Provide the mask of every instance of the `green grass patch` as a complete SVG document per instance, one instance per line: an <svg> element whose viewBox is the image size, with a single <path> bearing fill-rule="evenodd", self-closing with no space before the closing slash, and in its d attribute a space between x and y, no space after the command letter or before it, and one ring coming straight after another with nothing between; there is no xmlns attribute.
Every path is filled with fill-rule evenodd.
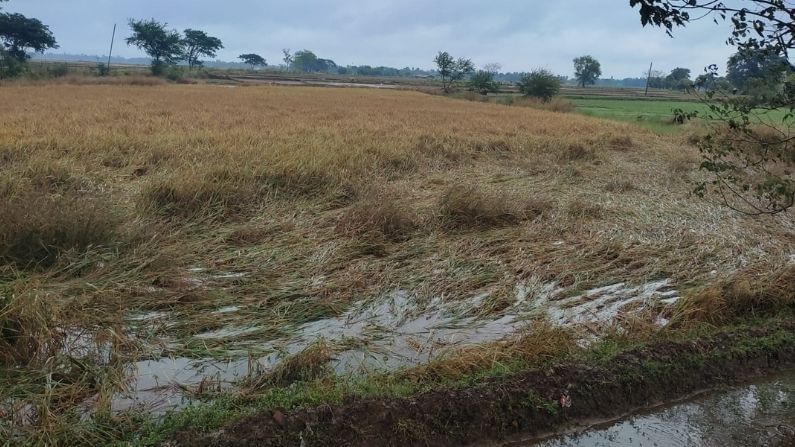
<svg viewBox="0 0 795 447"><path fill-rule="evenodd" d="M626 99L580 98L569 98L577 107L577 112L585 115L614 120L634 123L658 133L674 133L680 130L681 126L672 123L673 110L678 108L687 111L697 111L702 114L708 112L708 107L704 104L691 101L661 100Z"/></svg>
<svg viewBox="0 0 795 447"><path fill-rule="evenodd" d="M569 97L568 99L576 105L578 113L595 117L625 122L631 122L660 134L669 134L679 132L683 127L672 122L674 108L687 112L697 111L702 116L709 114L710 110L708 104L695 100L640 99L626 98L601 98ZM782 121L786 112L782 109L772 111L760 111L759 115L764 121L773 123Z"/></svg>

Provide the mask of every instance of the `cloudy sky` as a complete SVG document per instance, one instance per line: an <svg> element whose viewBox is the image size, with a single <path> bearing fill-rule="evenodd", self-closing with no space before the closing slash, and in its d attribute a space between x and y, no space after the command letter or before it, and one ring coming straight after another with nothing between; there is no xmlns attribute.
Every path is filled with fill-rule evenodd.
<svg viewBox="0 0 795 447"><path fill-rule="evenodd" d="M253 52L261 54L271 63L279 63L282 48L309 49L340 64L406 66L430 68L434 54L440 49L471 58L478 65L494 62L502 63L504 71L525 71L538 67L547 68L559 74L572 76L571 59L589 53L602 62L603 77L637 77L647 70L651 60L657 68L669 70L677 66L689 67L698 75L710 63L724 64L731 51L724 43L729 27L703 20L677 32L673 40L661 30L641 27L636 10L630 9L626 0L231 0L11 0L4 9L38 18L51 27L61 47L57 52L98 55L106 54L113 23L120 25L118 37L123 38L129 34L126 24L128 18L156 18L179 30L190 27L203 30L222 39L226 48L218 55L221 60L233 60L241 53ZM124 45L119 38L114 54L122 56L141 56L140 50Z"/></svg>

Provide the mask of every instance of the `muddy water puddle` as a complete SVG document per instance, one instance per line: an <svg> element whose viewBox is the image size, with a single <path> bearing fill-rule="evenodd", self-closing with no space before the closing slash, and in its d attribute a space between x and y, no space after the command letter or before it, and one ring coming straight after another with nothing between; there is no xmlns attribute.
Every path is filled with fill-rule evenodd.
<svg viewBox="0 0 795 447"><path fill-rule="evenodd" d="M225 322L222 327L194 334L187 343L202 345L210 343L224 348L224 358L159 357L156 352L148 358L131 365L126 370L129 380L125 390L114 399L113 409L145 408L151 411L165 411L188 404L196 392L227 389L247 378L251 378L269 370L285 358L321 341L334 351L331 367L339 375L356 375L422 364L453 349L468 345L500 340L520 332L541 318L560 326L586 326L592 331L600 325L609 325L620 318L643 311L654 311L659 325L668 324L665 315L680 297L667 279L636 286L621 283L573 294L555 284L533 279L516 285L514 302L497 314L488 312L489 293L457 301L433 300L421 302L408 291L397 290L375 299L356 303L338 316L309 322L288 329L289 337L261 340L257 333L263 329L250 321L235 326L236 315L244 310L243 306L226 305L211 313ZM164 312L130 315L129 322L137 326L154 325L168 327L176 317ZM179 352L179 344L186 341L158 340L164 353Z"/></svg>
<svg viewBox="0 0 795 447"><path fill-rule="evenodd" d="M693 400L633 416L616 423L592 429L580 434L569 435L538 442L510 444L515 447L611 447L615 446L702 447L795 446L795 372L765 382L736 388L700 397Z"/></svg>

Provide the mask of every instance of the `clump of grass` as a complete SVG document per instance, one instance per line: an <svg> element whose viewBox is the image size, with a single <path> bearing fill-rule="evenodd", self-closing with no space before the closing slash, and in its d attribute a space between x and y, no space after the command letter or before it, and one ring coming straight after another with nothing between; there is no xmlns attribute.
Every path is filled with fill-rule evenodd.
<svg viewBox="0 0 795 447"><path fill-rule="evenodd" d="M337 231L348 235L378 239L385 238L391 241L402 241L408 239L417 226L417 217L399 205L395 199L381 194L370 194L345 210L338 220L336 227Z"/></svg>
<svg viewBox="0 0 795 447"><path fill-rule="evenodd" d="M474 186L457 185L450 188L442 196L438 204L439 211L445 226L456 229L461 229L483 227L496 227L516 224L522 220L539 216L551 208L551 204L543 199L522 197L516 194L508 194L496 192L486 191Z"/></svg>
<svg viewBox="0 0 795 447"><path fill-rule="evenodd" d="M53 161L48 160L46 161L38 161L30 163L22 175L29 183L35 189L42 192L52 193L70 191L77 191L86 188L86 183L84 179L74 174L71 169L63 165Z"/></svg>
<svg viewBox="0 0 795 447"><path fill-rule="evenodd" d="M0 261L21 268L44 268L55 264L62 254L69 251L83 252L93 247L111 244L115 241L120 221L108 204L101 200L91 198L68 196L50 196L30 193L25 195L0 199L0 207L3 211L0 215Z"/></svg>
<svg viewBox="0 0 795 447"><path fill-rule="evenodd" d="M27 366L38 360L45 359L57 354L60 343L58 342L59 334L55 326L61 314L62 306L60 302L52 302L51 296L45 295L31 294L8 285L0 288L0 366Z"/></svg>
<svg viewBox="0 0 795 447"><path fill-rule="evenodd" d="M579 220L584 219L597 219L604 216L604 208L599 204L585 197L576 197L568 203L566 210L566 214L571 218Z"/></svg>
<svg viewBox="0 0 795 447"><path fill-rule="evenodd" d="M441 354L427 364L406 371L397 375L419 382L453 380L481 371L488 371L496 368L509 369L514 366L530 363L541 363L574 352L578 349L576 335L569 329L557 327L542 321L532 322L531 327L504 341L468 346Z"/></svg>
<svg viewBox="0 0 795 447"><path fill-rule="evenodd" d="M236 167L225 166L187 171L183 171L165 178L155 179L145 186L139 198L139 206L160 215L187 218L215 216L227 217L249 214L261 206L267 199L281 196L292 198L317 194L328 191L333 183L329 175L299 166L289 168L267 169L252 167Z"/></svg>
<svg viewBox="0 0 795 447"><path fill-rule="evenodd" d="M615 193L625 193L633 191L637 189L634 183L628 180L621 180L613 179L606 183L603 189L608 192Z"/></svg>
<svg viewBox="0 0 795 447"><path fill-rule="evenodd" d="M778 269L750 268L735 274L731 278L714 283L701 289L685 299L679 315L686 320L704 321L715 324L725 323L734 319L768 315L772 312L780 312L787 309L795 311L795 266L789 265Z"/></svg>
<svg viewBox="0 0 795 447"><path fill-rule="evenodd" d="M259 183L257 179L247 173L227 168L220 168L203 172L188 172L151 182L143 189L139 202L143 208L151 210L160 215L189 218L214 215L229 216L242 213L261 203L267 193L267 185Z"/></svg>
<svg viewBox="0 0 795 447"><path fill-rule="evenodd" d="M613 149L618 150L628 150L634 148L635 144L631 137L626 135L621 135L619 136L612 136L607 139L607 146Z"/></svg>
<svg viewBox="0 0 795 447"><path fill-rule="evenodd" d="M250 224L246 224L235 228L227 235L225 239L227 243L237 246L255 245L264 241L278 234L280 229L278 226L262 226Z"/></svg>
<svg viewBox="0 0 795 447"><path fill-rule="evenodd" d="M500 139L483 142L479 142L475 143L473 147L476 151L481 152L493 153L508 152L512 151L511 145L507 141Z"/></svg>
<svg viewBox="0 0 795 447"><path fill-rule="evenodd" d="M578 143L574 143L567 146L564 150L559 153L559 159L564 162L585 161L592 161L597 159L597 156L594 150Z"/></svg>
<svg viewBox="0 0 795 447"><path fill-rule="evenodd" d="M330 371L329 363L332 359L332 350L326 342L320 340L301 351L285 359L272 370L253 381L250 388L254 390L269 387L286 387L295 383L312 381L327 375Z"/></svg>
<svg viewBox="0 0 795 447"><path fill-rule="evenodd" d="M457 162L463 157L462 149L468 146L466 142L454 135L422 135L417 138L415 147L415 151L422 156L433 159L440 159L452 162Z"/></svg>
<svg viewBox="0 0 795 447"><path fill-rule="evenodd" d="M694 171L697 167L697 162L693 155L686 153L675 153L668 161L668 167L671 172L682 175Z"/></svg>

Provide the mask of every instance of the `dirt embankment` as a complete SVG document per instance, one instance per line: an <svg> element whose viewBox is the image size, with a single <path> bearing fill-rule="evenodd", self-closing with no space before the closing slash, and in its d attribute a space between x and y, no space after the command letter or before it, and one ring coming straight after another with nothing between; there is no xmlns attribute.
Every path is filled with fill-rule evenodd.
<svg viewBox="0 0 795 447"><path fill-rule="evenodd" d="M792 342L795 321L774 327L728 332L693 342L662 342L621 353L609 361L563 364L506 378L490 379L470 388L441 389L406 398L352 398L343 404L301 409L290 412L268 411L238 421L215 433L181 432L169 444L177 446L394 446L417 445L442 446L465 445L480 441L499 441L520 435L530 437L596 419L610 419L652 405L685 397L693 393L723 384L747 380L795 366L795 346ZM561 395L570 396L570 406L562 405Z"/></svg>

